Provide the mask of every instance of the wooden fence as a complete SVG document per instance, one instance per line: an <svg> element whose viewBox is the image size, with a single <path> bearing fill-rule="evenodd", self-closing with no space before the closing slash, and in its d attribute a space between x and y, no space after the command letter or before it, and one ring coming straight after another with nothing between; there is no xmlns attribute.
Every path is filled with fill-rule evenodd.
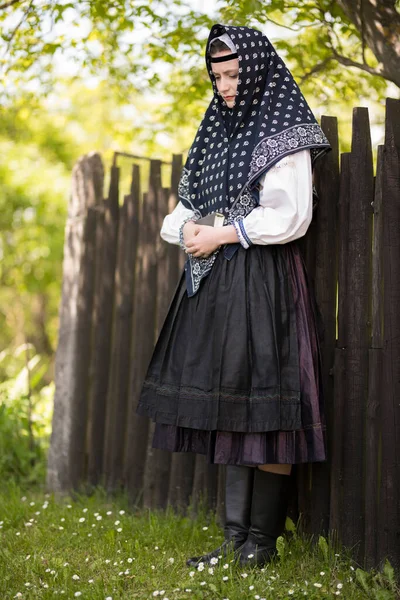
<svg viewBox="0 0 400 600"><path fill-rule="evenodd" d="M52 435L48 464L48 489L61 492L103 485L109 492L125 488L132 502L150 508L198 506L200 499L221 516L223 510L224 468L206 464L204 456L164 452L151 448L153 426L148 419L136 416L135 408L146 368L182 268L184 258L179 248L163 242L159 236L162 219L177 203L176 191L182 165L181 155L173 155L170 189L161 187L161 160L151 160L148 191L141 195L139 165L133 164L131 189L119 205L119 166L112 165L108 198L103 200L103 165L98 153L82 157L75 166L66 230L59 338L56 360L56 387ZM330 533L353 550L361 563L372 567L388 556L395 565L400 566L400 120L400 101L387 99L385 144L378 147L375 179L367 108L354 108L351 152L339 155L336 117L322 117L322 126L334 150L316 164L315 182L321 200L308 233L301 241L310 280L314 288L324 324L322 341L324 390L329 434L329 462L297 467L294 513L301 514L305 530L316 533Z"/></svg>

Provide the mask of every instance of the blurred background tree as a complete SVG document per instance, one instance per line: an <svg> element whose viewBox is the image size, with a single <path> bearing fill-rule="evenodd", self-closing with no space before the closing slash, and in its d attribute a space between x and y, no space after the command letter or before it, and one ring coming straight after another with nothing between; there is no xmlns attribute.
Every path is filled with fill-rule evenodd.
<svg viewBox="0 0 400 600"><path fill-rule="evenodd" d="M21 413L21 430L29 456L22 469L31 464L32 456L44 456L31 443L39 420L35 411L50 424L54 355L57 342L58 310L61 285L63 241L71 170L75 160L82 154L92 150L100 151L107 165L116 149L169 160L172 152L185 152L190 146L196 129L212 94L204 62L204 48L210 26L216 22L253 26L265 32L286 61L317 116L332 114L339 118L342 151L349 150L351 108L366 104L370 109L375 144L381 140L385 95L398 95L400 84L400 26L399 1L390 0L297 0L186 0L113 1L87 0L52 2L45 0L0 0L0 151L0 383L0 405L5 407L0 415L0 451L12 439L4 420L13 428ZM12 459L4 463L10 471L16 470ZM121 165L128 171L129 163L122 160ZM40 435L50 430L46 425Z"/></svg>

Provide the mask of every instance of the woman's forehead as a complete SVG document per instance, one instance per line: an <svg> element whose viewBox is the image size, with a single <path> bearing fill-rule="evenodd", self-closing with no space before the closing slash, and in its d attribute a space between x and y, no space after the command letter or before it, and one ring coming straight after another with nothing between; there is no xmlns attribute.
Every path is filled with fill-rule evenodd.
<svg viewBox="0 0 400 600"><path fill-rule="evenodd" d="M219 63L212 63L212 72L215 74L224 74L238 69L239 65L239 62L237 58L233 58L233 59ZM213 58L230 54L230 52L223 51L213 54Z"/></svg>

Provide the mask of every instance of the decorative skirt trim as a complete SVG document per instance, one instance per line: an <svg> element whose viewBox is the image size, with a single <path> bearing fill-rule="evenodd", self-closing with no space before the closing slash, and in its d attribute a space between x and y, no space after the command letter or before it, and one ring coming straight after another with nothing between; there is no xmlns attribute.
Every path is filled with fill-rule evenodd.
<svg viewBox="0 0 400 600"><path fill-rule="evenodd" d="M143 387L141 399L136 412L150 417L159 423L174 425L196 429L231 431L242 432L256 432L280 430L292 430L301 429L301 415L300 394L288 391L279 393L278 389L268 390L255 390L249 395L239 391L219 389L208 393L203 390L187 387L180 388L168 384L158 385L154 381L146 380Z"/></svg>

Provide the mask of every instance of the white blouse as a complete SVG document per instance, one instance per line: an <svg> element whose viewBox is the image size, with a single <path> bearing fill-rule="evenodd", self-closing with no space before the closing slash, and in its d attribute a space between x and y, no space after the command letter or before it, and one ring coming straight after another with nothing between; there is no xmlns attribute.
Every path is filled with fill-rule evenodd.
<svg viewBox="0 0 400 600"><path fill-rule="evenodd" d="M239 223L234 223L241 244L244 248L248 248L250 244L283 244L304 236L312 220L312 175L310 151L306 149L287 156L276 163L260 180L260 193L259 204ZM179 244L179 229L184 220L194 214L193 210L185 208L179 201L174 210L164 218L160 235L165 241L175 244Z"/></svg>

